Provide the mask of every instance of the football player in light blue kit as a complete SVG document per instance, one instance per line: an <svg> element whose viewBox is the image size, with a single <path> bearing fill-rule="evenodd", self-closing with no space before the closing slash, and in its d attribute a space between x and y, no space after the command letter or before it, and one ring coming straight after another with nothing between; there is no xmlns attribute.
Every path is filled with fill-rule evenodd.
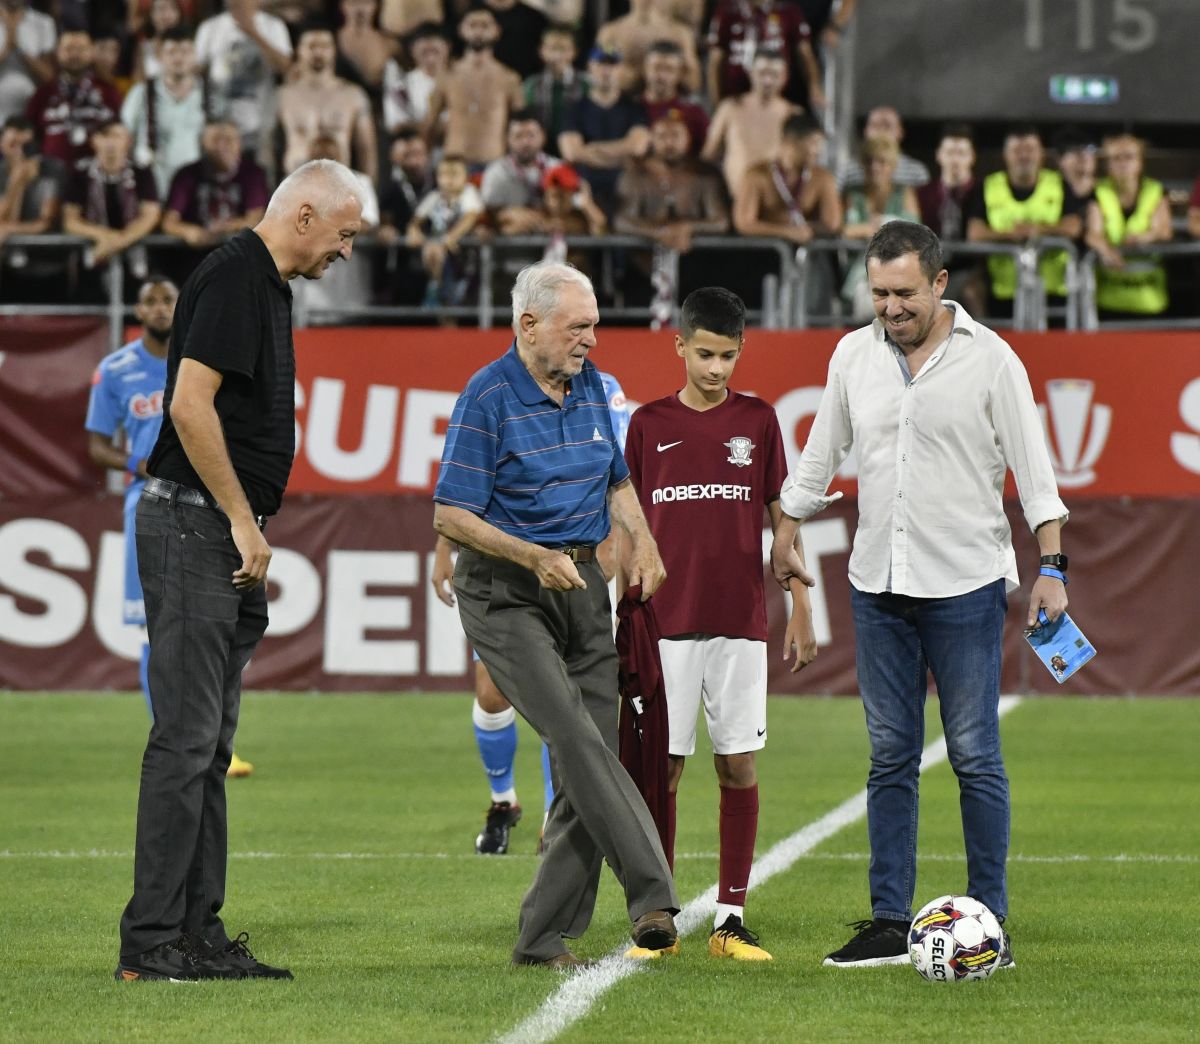
<svg viewBox="0 0 1200 1044"><path fill-rule="evenodd" d="M169 344L178 290L166 277L151 276L142 284L134 310L144 335L104 358L94 372L85 427L89 434L89 455L97 465L125 473L124 526L125 541L123 619L127 625L146 627L146 618L136 556L135 531L136 508L147 476L145 465L157 439L161 423ZM153 715L147 672L150 645L142 643L139 677L151 720ZM231 777L248 776L254 766L233 754L227 775Z"/></svg>
<svg viewBox="0 0 1200 1044"><path fill-rule="evenodd" d="M504 854L508 851L509 831L521 818L522 810L516 796L513 768L518 738L515 712L506 698L501 694L484 666L473 652L476 694L472 715L476 741L491 791L491 801L483 830L476 838L475 847L478 854ZM623 454L630 421L630 413L623 390L614 376L601 371L614 436ZM451 542L439 536L435 553L435 564L431 579L437 597L448 606L453 606ZM544 743L542 749L544 796L544 820L555 794L549 750ZM598 547L598 558L606 577L611 578L616 567L610 537Z"/></svg>
<svg viewBox="0 0 1200 1044"><path fill-rule="evenodd" d="M146 620L134 541L136 507L147 476L145 464L155 444L161 424L168 352L177 288L168 279L151 277L141 287L134 312L145 333L102 360L94 373L85 427L89 434L89 456L98 465L125 473L124 528L125 539L123 620L126 624L145 628ZM147 675L149 645L142 643L140 674L142 689L152 716ZM115 441L118 432L123 433L120 442Z"/></svg>

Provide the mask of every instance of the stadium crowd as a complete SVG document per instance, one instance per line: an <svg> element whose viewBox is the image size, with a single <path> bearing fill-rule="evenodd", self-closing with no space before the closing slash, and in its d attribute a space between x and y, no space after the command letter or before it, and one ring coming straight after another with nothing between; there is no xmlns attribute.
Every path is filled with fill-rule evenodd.
<svg viewBox="0 0 1200 1044"><path fill-rule="evenodd" d="M903 115L884 105L868 112L855 148L840 150L825 134L823 74L855 12L856 0L635 0L605 5L614 16L602 23L577 0L0 0L0 298L25 302L101 293L105 260L120 258L136 280L153 267L181 282L211 246L259 220L274 184L309 158L336 158L356 171L367 193L366 242L388 247L351 260L322 291L339 301L441 306L463 303L480 276L473 245L486 236L540 235L545 245L507 253L503 279L541 253L591 269L599 255L565 238L623 232L683 257L675 297L729 269L728 258L691 252L696 235L765 236L799 246L821 237L864 242L890 218L920 219L946 241L1021 243L1046 235L1063 236L1097 256L1097 302L1105 314L1156 315L1169 308L1165 263L1149 247L1176 236L1164 184L1144 173L1145 142L1126 130L1102 137L1060 126L1047 142L1032 124L1007 128L999 170L977 171L973 129L963 124L946 127L929 166L906 152ZM813 254L806 291L815 311L861 320L872 314L856 252ZM952 293L977 315L999 317L1011 310L1018 276L1011 256L957 263ZM616 253L617 277L650 293L648 250ZM1065 295L1065 256L1045 252L1039 271L1049 296ZM28 238L58 231L87 239L87 249L32 248ZM1200 238L1199 177L1179 231ZM764 272L749 253L736 266L750 297ZM179 240L175 248L144 240L154 232ZM839 150L854 161L833 170Z"/></svg>

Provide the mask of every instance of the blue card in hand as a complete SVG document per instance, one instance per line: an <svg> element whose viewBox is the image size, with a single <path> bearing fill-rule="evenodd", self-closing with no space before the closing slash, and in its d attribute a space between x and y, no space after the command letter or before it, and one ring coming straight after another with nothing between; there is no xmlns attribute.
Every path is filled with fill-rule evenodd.
<svg viewBox="0 0 1200 1044"><path fill-rule="evenodd" d="M1051 624L1044 611L1039 611L1039 627L1025 629L1025 638L1058 683L1064 682L1096 655L1096 650L1066 613Z"/></svg>

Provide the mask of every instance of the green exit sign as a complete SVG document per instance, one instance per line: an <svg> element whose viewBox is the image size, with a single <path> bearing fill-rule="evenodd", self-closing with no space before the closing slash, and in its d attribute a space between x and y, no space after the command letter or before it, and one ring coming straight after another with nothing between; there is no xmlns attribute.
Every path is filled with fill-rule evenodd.
<svg viewBox="0 0 1200 1044"><path fill-rule="evenodd" d="M1103 105L1115 104L1119 99L1119 85L1116 77L1106 76L1072 75L1052 75L1049 82L1049 91L1051 100L1057 103Z"/></svg>

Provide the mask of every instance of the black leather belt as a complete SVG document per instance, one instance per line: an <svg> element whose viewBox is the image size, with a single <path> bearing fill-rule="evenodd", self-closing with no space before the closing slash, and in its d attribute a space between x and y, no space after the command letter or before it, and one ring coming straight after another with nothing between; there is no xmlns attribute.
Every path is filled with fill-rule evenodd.
<svg viewBox="0 0 1200 1044"><path fill-rule="evenodd" d="M150 476L145 482L143 493L156 498L191 506L200 507L215 511L223 517L227 517L224 511L207 497L203 492L182 485L173 481ZM260 531L264 528L267 516L257 515L255 521Z"/></svg>
<svg viewBox="0 0 1200 1044"><path fill-rule="evenodd" d="M548 547L547 549L566 554L574 563L585 563L594 561L596 557L596 545L578 545L576 546L566 546Z"/></svg>

